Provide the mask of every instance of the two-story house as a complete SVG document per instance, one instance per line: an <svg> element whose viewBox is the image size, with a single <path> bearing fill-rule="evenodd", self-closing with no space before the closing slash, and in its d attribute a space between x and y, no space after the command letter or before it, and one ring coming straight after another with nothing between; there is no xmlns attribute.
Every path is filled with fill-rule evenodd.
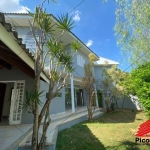
<svg viewBox="0 0 150 150"><path fill-rule="evenodd" d="M31 49L35 49L35 43L33 38L29 27L28 20L31 17L27 14L23 14L9 13L4 15L1 12L0 17L0 31L1 29L0 40L1 44L0 51L0 67L1 65L0 74L0 80L2 103L0 117L1 120L9 117L9 124L23 124L32 123L33 119L33 115L28 111L24 112L21 107L23 103L24 97L24 91L32 89L34 74L34 61ZM61 90L57 97L53 98L50 108L50 114L55 114L65 112L66 109L72 109L72 112L74 112L76 107L82 106L86 105L86 101L84 97L84 89L81 88L82 77L84 76L84 64L89 62L88 55L92 52L95 56L96 60L99 60L99 57L93 52L77 37L71 32L69 32L64 34L62 41L67 45L71 43L72 41L77 40L80 42L81 46L80 52L77 53L74 57L74 66L75 70L72 74L69 85ZM45 95L48 91L49 80L45 72L41 72L41 78L40 89L45 92L42 94ZM50 15L55 23L57 20L54 16ZM44 102L47 97L41 97L41 101Z"/></svg>

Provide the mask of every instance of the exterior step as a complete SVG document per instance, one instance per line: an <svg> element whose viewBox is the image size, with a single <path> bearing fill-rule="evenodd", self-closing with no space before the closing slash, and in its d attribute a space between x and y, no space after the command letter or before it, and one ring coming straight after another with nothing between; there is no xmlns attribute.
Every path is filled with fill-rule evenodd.
<svg viewBox="0 0 150 150"><path fill-rule="evenodd" d="M51 117L51 121L52 119L51 123L57 122L58 121L67 119L68 120L67 118L69 118L73 116L75 116L79 114L82 115L87 114L87 107L82 108L84 107L79 107L81 108L77 108L75 112L76 113L69 112L71 113L65 113L57 115L52 115ZM97 106L95 109L95 112L100 111L101 111L101 108L100 110Z"/></svg>
<svg viewBox="0 0 150 150"><path fill-rule="evenodd" d="M71 109L70 111L66 111L66 113L59 114L53 115L51 115L51 121L52 123L57 121L62 120L66 118L67 118L72 115ZM87 112L87 108L85 106L83 110L83 107L80 107L76 109L74 114L78 114L82 113Z"/></svg>

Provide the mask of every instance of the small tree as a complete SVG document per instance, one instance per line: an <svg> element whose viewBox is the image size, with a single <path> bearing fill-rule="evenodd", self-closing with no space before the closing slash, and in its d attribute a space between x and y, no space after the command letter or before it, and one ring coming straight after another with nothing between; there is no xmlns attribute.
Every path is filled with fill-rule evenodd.
<svg viewBox="0 0 150 150"><path fill-rule="evenodd" d="M109 112L111 107L114 112L114 107L115 103L114 100L118 100L124 97L124 89L122 85L121 84L122 80L125 78L126 74L116 67L116 65L114 65L110 68L108 70L107 65L107 61L106 64L103 68L102 71L102 81L101 85L99 85L103 92L103 95L105 102L107 110L107 112ZM116 102L117 104L117 101Z"/></svg>
<svg viewBox="0 0 150 150"><path fill-rule="evenodd" d="M29 108L33 114L34 118L33 126L32 143L32 150L43 150L45 146L46 142L46 136L47 130L50 124L51 119L50 118L50 109L49 111L51 101L62 88L68 85L69 82L67 81L70 77L72 70L73 72L72 58L74 55L80 48L78 41L73 42L70 46L70 50L73 50L68 53L68 49L66 48L64 44L61 40L61 38L65 32L69 32L73 27L74 23L68 15L63 15L58 18L58 22L54 23L51 15L48 14L43 7L45 0L44 0L40 6L36 7L34 15L29 12L29 15L32 16L32 19L29 19L29 23L36 45L35 58L34 69L35 73L35 77L33 87L31 91L26 91L26 97L25 104L24 108ZM49 61L49 71L48 75L49 81L49 88L47 98L42 107L41 111L39 111L39 107L41 103L39 96L41 95L40 88L40 77L41 73L44 69L45 61L47 58ZM44 119L43 126L43 131L41 139L38 139L38 132L41 125L42 119ZM55 33L56 29L60 33L59 36L56 36ZM36 34L37 30L40 34L38 38ZM46 49L43 48L46 47Z"/></svg>
<svg viewBox="0 0 150 150"><path fill-rule="evenodd" d="M87 91L87 95L86 99L87 103L88 117L88 121L91 121L93 116L93 114L95 110L95 96L94 83L96 82L94 77L93 74L93 63L91 62L84 65L84 74L85 74L83 78L82 79L82 87Z"/></svg>

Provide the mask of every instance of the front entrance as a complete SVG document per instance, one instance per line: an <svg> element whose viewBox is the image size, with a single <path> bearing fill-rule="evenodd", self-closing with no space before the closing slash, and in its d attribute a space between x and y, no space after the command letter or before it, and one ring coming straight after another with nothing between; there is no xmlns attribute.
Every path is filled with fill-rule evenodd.
<svg viewBox="0 0 150 150"><path fill-rule="evenodd" d="M6 82L0 81L0 92L1 97L0 102L1 102L0 106L1 118L0 116L1 120L0 125L6 125L21 124L22 112L22 110L24 95L25 81L16 81L10 82L4 81ZM4 86L5 84L5 88ZM3 101L3 105L2 103Z"/></svg>
<svg viewBox="0 0 150 150"><path fill-rule="evenodd" d="M84 89L81 89L75 88L74 91L74 97L75 103L75 107L79 107L84 106L83 90ZM69 109L73 108L72 107L71 92L71 88L66 88L65 91L65 102L66 110Z"/></svg>
<svg viewBox="0 0 150 150"><path fill-rule="evenodd" d="M83 93L83 89L75 89L76 99L76 105L77 107L84 106L84 102Z"/></svg>

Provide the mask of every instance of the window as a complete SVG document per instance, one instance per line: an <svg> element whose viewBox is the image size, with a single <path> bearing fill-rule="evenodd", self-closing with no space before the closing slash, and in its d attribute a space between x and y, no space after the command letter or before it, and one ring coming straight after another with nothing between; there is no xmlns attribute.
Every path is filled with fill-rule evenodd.
<svg viewBox="0 0 150 150"><path fill-rule="evenodd" d="M26 45L26 49L27 47L28 49L33 51L34 49L34 52L36 48L36 44L33 36L31 35L23 35L19 36L22 38L23 45L24 43ZM38 39L39 41L38 36L35 36L37 37L37 41Z"/></svg>
<svg viewBox="0 0 150 150"><path fill-rule="evenodd" d="M61 98L62 97L62 93L57 93L55 96L55 98Z"/></svg>
<svg viewBox="0 0 150 150"><path fill-rule="evenodd" d="M78 54L77 55L77 64L82 67L84 67L85 62L85 58Z"/></svg>
<svg viewBox="0 0 150 150"><path fill-rule="evenodd" d="M62 97L62 93L56 93L55 98L61 98ZM49 93L46 93L46 98L48 98Z"/></svg>

